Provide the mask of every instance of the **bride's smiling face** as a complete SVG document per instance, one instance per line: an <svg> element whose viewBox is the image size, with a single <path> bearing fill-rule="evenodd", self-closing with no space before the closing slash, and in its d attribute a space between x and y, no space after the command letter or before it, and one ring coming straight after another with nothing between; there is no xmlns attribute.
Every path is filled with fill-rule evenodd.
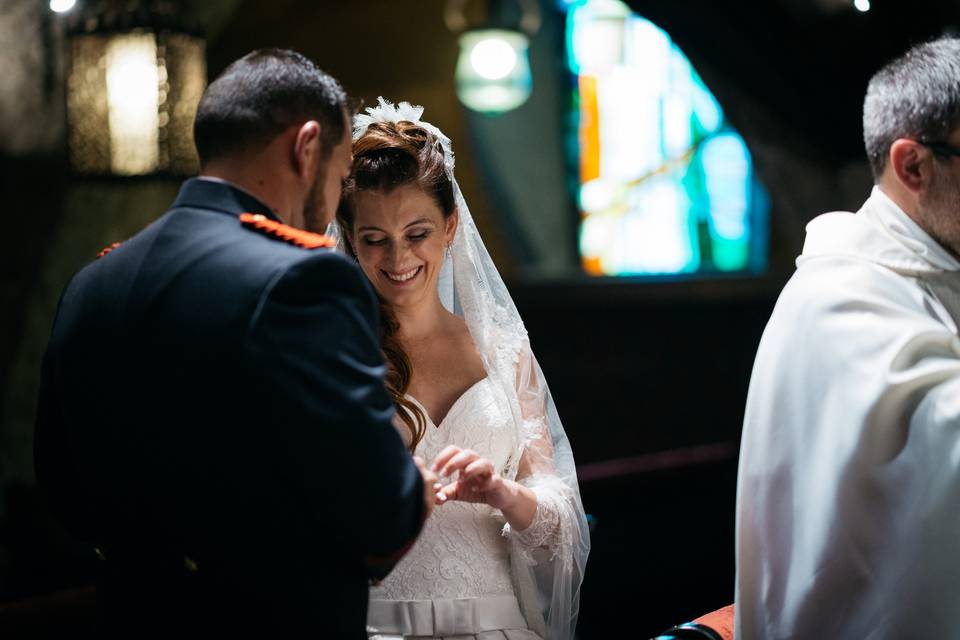
<svg viewBox="0 0 960 640"><path fill-rule="evenodd" d="M446 218L436 202L416 184L412 183L399 186L390 191L360 191L355 196L355 216L351 241L361 268L376 290L387 302L396 307L409 307L432 302L437 295L437 282L446 247L452 242L458 219L456 211Z"/></svg>

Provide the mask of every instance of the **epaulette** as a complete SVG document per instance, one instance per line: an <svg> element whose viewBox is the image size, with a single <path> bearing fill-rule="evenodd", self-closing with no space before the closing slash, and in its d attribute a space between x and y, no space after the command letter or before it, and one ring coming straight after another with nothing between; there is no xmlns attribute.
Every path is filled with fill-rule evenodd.
<svg viewBox="0 0 960 640"><path fill-rule="evenodd" d="M325 248L333 248L337 245L335 240L327 236L298 229L270 219L261 214L244 213L240 215L240 223L245 227L259 232L269 237L277 239L299 247L308 249Z"/></svg>
<svg viewBox="0 0 960 640"><path fill-rule="evenodd" d="M121 242L114 242L109 246L103 249L95 256L99 259L106 255L121 245Z"/></svg>

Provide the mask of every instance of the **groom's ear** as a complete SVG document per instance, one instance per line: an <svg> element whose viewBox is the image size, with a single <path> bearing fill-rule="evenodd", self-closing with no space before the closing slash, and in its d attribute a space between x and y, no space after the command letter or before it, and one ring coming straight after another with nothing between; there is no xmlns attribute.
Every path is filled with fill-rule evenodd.
<svg viewBox="0 0 960 640"><path fill-rule="evenodd" d="M294 148L294 169L299 177L307 181L313 181L317 167L321 159L321 143L320 136L321 128L319 123L313 119L301 125L296 132Z"/></svg>

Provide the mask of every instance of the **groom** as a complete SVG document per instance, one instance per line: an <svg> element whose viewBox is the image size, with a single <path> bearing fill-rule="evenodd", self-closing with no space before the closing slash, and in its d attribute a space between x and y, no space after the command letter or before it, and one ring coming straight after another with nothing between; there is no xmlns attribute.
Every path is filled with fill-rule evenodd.
<svg viewBox="0 0 960 640"><path fill-rule="evenodd" d="M314 637L363 638L369 579L383 577L414 539L431 508L434 476L415 465L391 424L392 403L384 387L375 298L358 269L318 234L332 217L351 163L349 112L341 85L296 52L260 49L233 63L206 91L197 110L195 137L202 175L185 182L170 211L146 229L81 270L63 292L44 364L35 443L37 479L58 518L102 557L98 595L103 633L126 637L204 635L221 638L239 630L273 638L295 633Z"/></svg>

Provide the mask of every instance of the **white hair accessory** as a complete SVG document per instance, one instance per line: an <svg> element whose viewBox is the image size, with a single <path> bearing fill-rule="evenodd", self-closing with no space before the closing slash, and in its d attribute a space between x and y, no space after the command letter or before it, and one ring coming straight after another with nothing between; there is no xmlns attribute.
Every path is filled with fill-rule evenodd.
<svg viewBox="0 0 960 640"><path fill-rule="evenodd" d="M388 122L392 123L409 122L424 129L436 137L440 144L443 151L445 168L449 178L453 181L454 157L451 140L435 126L420 119L424 111L423 106L413 105L405 101L395 105L384 98L380 95L377 107L369 107L365 109L367 115L361 114L354 115L352 137L353 141L358 140L366 131L371 124L378 122Z"/></svg>

